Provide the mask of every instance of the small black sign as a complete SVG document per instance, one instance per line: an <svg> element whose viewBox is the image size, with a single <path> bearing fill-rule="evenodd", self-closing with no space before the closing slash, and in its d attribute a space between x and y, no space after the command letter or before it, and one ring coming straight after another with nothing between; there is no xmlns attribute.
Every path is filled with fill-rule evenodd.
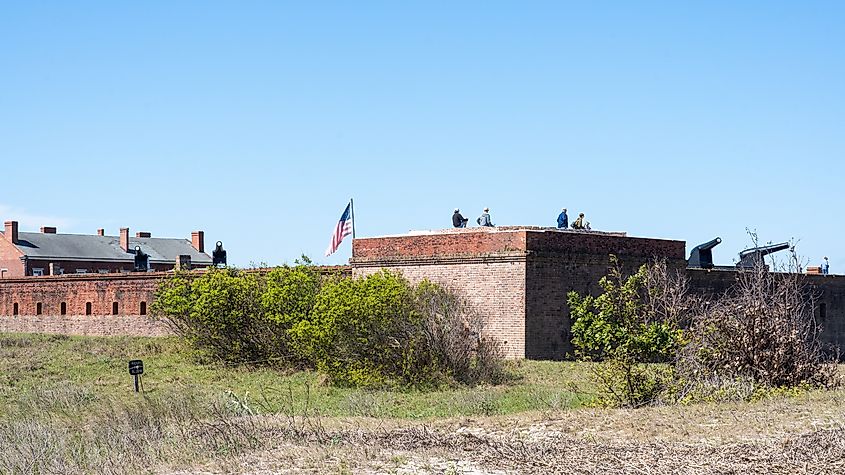
<svg viewBox="0 0 845 475"><path fill-rule="evenodd" d="M128 366L130 375L140 375L144 373L143 364L143 360L130 360Z"/></svg>

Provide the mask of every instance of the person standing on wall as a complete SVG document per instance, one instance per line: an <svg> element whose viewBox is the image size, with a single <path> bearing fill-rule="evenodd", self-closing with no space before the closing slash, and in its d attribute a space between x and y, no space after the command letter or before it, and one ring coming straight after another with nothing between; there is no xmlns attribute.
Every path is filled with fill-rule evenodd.
<svg viewBox="0 0 845 475"><path fill-rule="evenodd" d="M821 267L822 267L822 274L824 275L828 275L829 273L829 262L828 257L824 256L824 261Z"/></svg>
<svg viewBox="0 0 845 475"><path fill-rule="evenodd" d="M460 211L457 207L454 211L452 218L453 227L458 228L465 228L468 221L468 219L463 217L460 212Z"/></svg>
<svg viewBox="0 0 845 475"><path fill-rule="evenodd" d="M585 224L584 213L580 213L578 218L576 220L572 225L572 229L577 229L581 230L586 229Z"/></svg>
<svg viewBox="0 0 845 475"><path fill-rule="evenodd" d="M487 227L493 227L494 225L491 220L489 213L489 208L485 207L482 214L477 218L477 222L480 226Z"/></svg>
<svg viewBox="0 0 845 475"><path fill-rule="evenodd" d="M567 229L568 227L568 220L567 209L562 207L562 211L559 215L557 219L557 228L560 229Z"/></svg>

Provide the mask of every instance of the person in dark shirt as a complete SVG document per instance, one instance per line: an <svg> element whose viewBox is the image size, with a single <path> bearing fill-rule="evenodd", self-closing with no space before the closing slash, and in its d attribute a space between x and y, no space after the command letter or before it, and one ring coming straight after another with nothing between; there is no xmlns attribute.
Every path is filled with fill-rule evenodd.
<svg viewBox="0 0 845 475"><path fill-rule="evenodd" d="M457 207L454 211L452 218L453 227L458 228L465 228L468 221L469 220L461 215L460 211Z"/></svg>
<svg viewBox="0 0 845 475"><path fill-rule="evenodd" d="M561 213L560 214L557 219L557 228L560 229L567 229L568 227L568 220L567 209L563 208Z"/></svg>

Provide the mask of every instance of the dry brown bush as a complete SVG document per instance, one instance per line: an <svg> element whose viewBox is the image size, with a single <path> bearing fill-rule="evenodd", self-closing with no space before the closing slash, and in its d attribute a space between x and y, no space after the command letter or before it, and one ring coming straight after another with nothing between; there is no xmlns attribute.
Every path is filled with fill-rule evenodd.
<svg viewBox="0 0 845 475"><path fill-rule="evenodd" d="M729 292L694 314L688 332L689 342L682 351L676 366L683 377L697 381L716 378L751 378L755 383L770 387L793 387L801 385L828 386L836 384L836 369L831 359L826 356L819 338L819 330L813 315L816 297L799 272L798 259L793 252L788 263L784 266L773 264L777 271L771 271L761 259L753 268L740 270L737 282Z"/></svg>
<svg viewBox="0 0 845 475"><path fill-rule="evenodd" d="M505 377L503 349L500 342L484 333L485 317L456 292L437 285L431 285L424 282L418 286L416 301L417 309L422 317L422 329L428 354L432 360L427 363L441 366L450 372L449 376L458 382L466 384L491 383L500 383Z"/></svg>

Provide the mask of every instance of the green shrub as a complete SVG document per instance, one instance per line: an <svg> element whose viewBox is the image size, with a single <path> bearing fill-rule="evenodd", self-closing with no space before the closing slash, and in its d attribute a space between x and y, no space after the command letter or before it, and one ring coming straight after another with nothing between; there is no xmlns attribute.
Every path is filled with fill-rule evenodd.
<svg viewBox="0 0 845 475"><path fill-rule="evenodd" d="M263 281L257 274L243 272L230 268L211 270L197 277L179 273L161 284L151 308L154 315L164 319L176 333L184 338L204 357L229 363L263 362L286 356L280 350L283 346L283 334L273 325L268 325L264 315L262 303Z"/></svg>
<svg viewBox="0 0 845 475"><path fill-rule="evenodd" d="M305 265L298 265L294 267L284 266L275 268L266 275L266 286L262 295L261 300L267 319L288 328L300 321L307 319L313 308L320 290L322 282L322 277L318 271L311 266Z"/></svg>
<svg viewBox="0 0 845 475"><path fill-rule="evenodd" d="M290 332L292 344L301 356L313 362L319 370L329 375L336 383L357 386L379 386L393 381L408 383L413 380L414 359L420 343L415 331L421 318L414 310L412 288L400 275L383 271L366 277L355 279L333 278L324 283L310 315L294 324Z"/></svg>
<svg viewBox="0 0 845 475"><path fill-rule="evenodd" d="M621 352L636 362L670 362L683 343L683 333L677 326L677 322L666 318L654 310L660 306L650 305L649 298L659 293L659 289L648 286L655 281L649 278L649 267L645 265L640 267L637 273L625 278L616 259L612 256L610 273L599 281L604 292L597 297L570 292L568 297L571 319L572 342L577 356L583 359L603 359Z"/></svg>
<svg viewBox="0 0 845 475"><path fill-rule="evenodd" d="M593 369L599 392L599 404L638 407L655 401L665 388L671 384L673 376L672 368L662 363L673 362L678 350L684 345L684 333L678 328L679 308L666 302L684 302L685 282L671 278L662 262L641 266L637 273L625 278L616 257L611 255L611 271L599 281L604 292L597 297L570 292L568 298L572 322L572 343L580 359L600 361ZM666 296L679 297L671 300Z"/></svg>
<svg viewBox="0 0 845 475"><path fill-rule="evenodd" d="M455 294L427 281L414 287L397 273L383 271L358 279L339 276L325 276L305 261L305 265L279 267L264 275L232 269L214 269L202 274L178 273L161 284L152 308L155 315L162 318L204 357L229 363L317 369L331 377L332 383L359 387L406 386L422 387L453 383L474 384L485 382L495 383L503 379L501 346L496 341L482 335L484 319Z"/></svg>

